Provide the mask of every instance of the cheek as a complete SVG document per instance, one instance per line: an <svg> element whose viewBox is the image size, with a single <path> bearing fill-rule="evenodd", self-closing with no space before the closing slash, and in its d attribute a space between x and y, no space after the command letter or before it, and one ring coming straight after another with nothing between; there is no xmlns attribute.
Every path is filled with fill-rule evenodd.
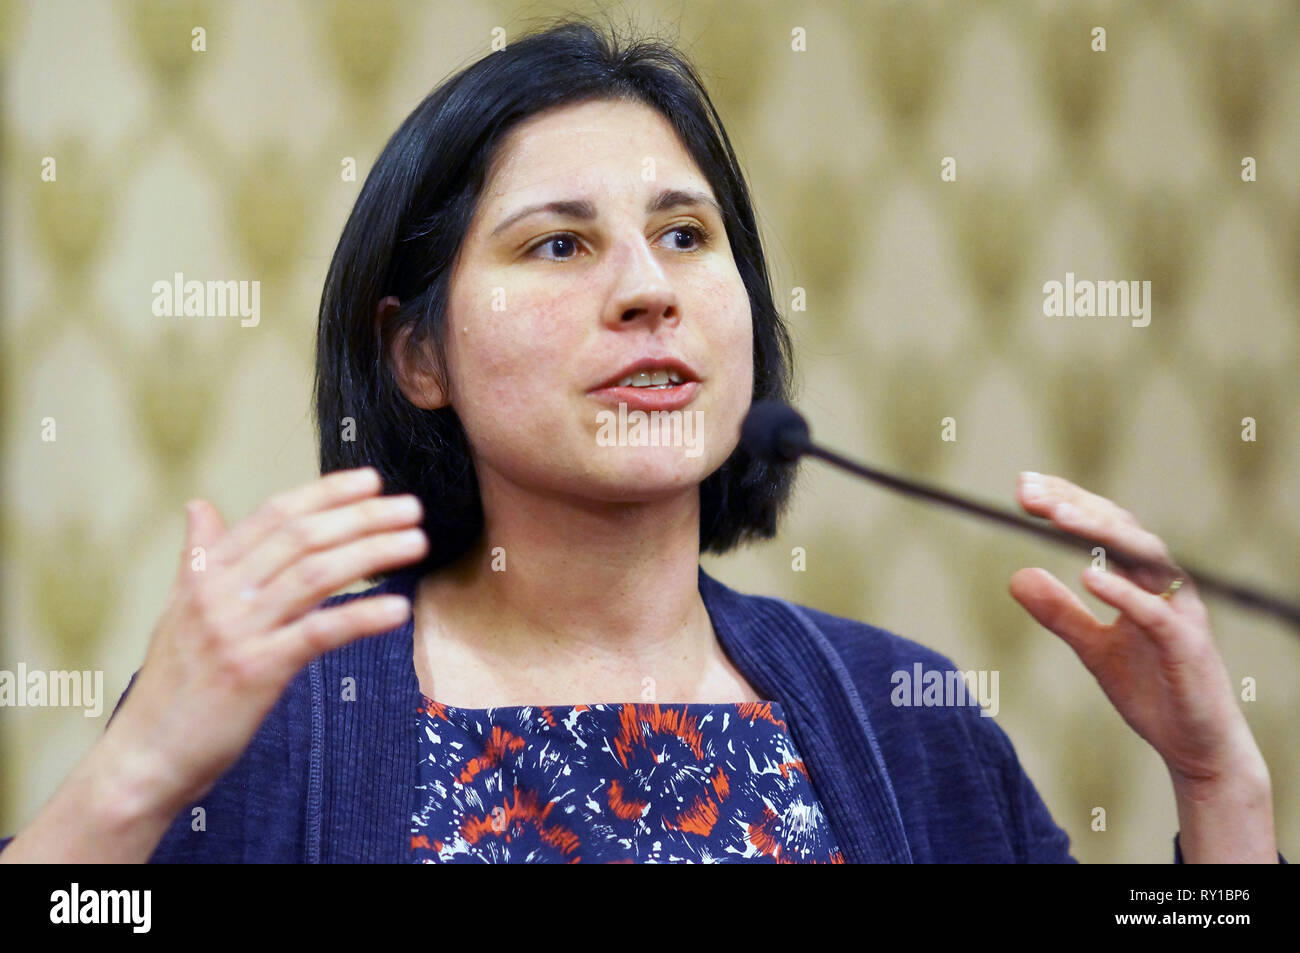
<svg viewBox="0 0 1300 953"><path fill-rule="evenodd" d="M748 295L739 275L733 271L730 275L719 278L710 294L713 312L718 317L711 342L713 363L729 383L728 395L747 403L752 392L753 372L753 332L752 317Z"/></svg>
<svg viewBox="0 0 1300 953"><path fill-rule="evenodd" d="M740 431L753 399L754 377L753 344L753 327L747 294L742 311L730 325L732 335L728 352L732 356L729 365L730 373L728 390L724 397L725 408L720 415L720 423L725 433L730 437L725 446L723 456L730 455L740 440Z"/></svg>
<svg viewBox="0 0 1300 953"><path fill-rule="evenodd" d="M540 370L549 366L551 377L556 372L555 357L572 352L573 316L583 305L575 291L547 294L495 281L490 275L475 282L487 290L481 295L464 297L457 302L452 351L463 373L466 395L485 386L498 392L509 383L513 389L540 387L545 383Z"/></svg>
<svg viewBox="0 0 1300 953"><path fill-rule="evenodd" d="M578 324L572 316L593 305L576 292L549 294L522 291L499 285L504 290L494 298L490 293L478 301L464 301L448 350L455 376L457 410L469 428L490 439L516 439L525 432L536 438L545 428L546 407L557 404L577 382L560 379L571 372L572 355L578 346Z"/></svg>

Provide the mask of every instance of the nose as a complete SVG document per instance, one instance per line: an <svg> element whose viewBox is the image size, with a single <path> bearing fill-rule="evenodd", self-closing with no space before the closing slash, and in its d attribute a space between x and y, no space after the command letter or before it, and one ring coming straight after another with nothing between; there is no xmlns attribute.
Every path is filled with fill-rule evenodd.
<svg viewBox="0 0 1300 953"><path fill-rule="evenodd" d="M642 236L634 233L615 264L617 281L604 316L604 324L615 329L626 328L634 324L647 324L652 330L661 323L676 324L680 319L680 306L673 288L661 264Z"/></svg>

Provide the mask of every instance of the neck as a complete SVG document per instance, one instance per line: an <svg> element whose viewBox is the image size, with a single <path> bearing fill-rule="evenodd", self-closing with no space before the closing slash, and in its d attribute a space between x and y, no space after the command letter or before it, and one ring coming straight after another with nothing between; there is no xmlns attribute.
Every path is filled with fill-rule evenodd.
<svg viewBox="0 0 1300 953"><path fill-rule="evenodd" d="M463 637L490 643L521 661L576 653L650 662L695 655L715 638L698 587L699 549L699 491L695 485L662 500L640 503L614 503L528 493L500 478L487 474L481 485L486 527L476 546L452 565L430 575L425 584L429 599L445 622L460 629Z"/></svg>

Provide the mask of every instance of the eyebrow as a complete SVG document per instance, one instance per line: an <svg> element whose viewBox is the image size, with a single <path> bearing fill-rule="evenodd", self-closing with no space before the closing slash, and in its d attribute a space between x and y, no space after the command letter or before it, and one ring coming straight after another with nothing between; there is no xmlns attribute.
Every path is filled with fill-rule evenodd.
<svg viewBox="0 0 1300 953"><path fill-rule="evenodd" d="M494 228L492 238L519 220L533 214L550 213L583 220L594 220L597 216L595 206L590 200L582 199L558 200L526 207L513 213ZM660 192L647 204L646 213L651 214L676 207L705 205L711 207L725 220L722 209L714 199L702 192L691 190L668 189Z"/></svg>

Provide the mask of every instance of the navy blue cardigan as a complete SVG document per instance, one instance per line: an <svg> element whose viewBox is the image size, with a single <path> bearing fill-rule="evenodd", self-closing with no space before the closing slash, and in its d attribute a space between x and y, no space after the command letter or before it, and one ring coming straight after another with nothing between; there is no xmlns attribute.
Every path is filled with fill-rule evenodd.
<svg viewBox="0 0 1300 953"><path fill-rule="evenodd" d="M976 706L894 707L892 674L920 664L927 670L956 670L947 658L919 644L867 624L817 611L781 599L737 593L699 569L699 588L713 625L728 657L765 699L779 701L842 852L849 862L1072 862L1068 835L1056 825L1020 764L1006 734ZM416 807L418 682L414 667L413 620L389 632L363 638L313 660L291 681L240 758L205 796L179 813L150 859L154 862L407 862L410 857L410 823ZM417 576L407 569L369 590L332 596L323 606L387 591L413 597ZM192 831L193 805L204 807L204 830ZM1182 862L1175 836L1175 862Z"/></svg>

